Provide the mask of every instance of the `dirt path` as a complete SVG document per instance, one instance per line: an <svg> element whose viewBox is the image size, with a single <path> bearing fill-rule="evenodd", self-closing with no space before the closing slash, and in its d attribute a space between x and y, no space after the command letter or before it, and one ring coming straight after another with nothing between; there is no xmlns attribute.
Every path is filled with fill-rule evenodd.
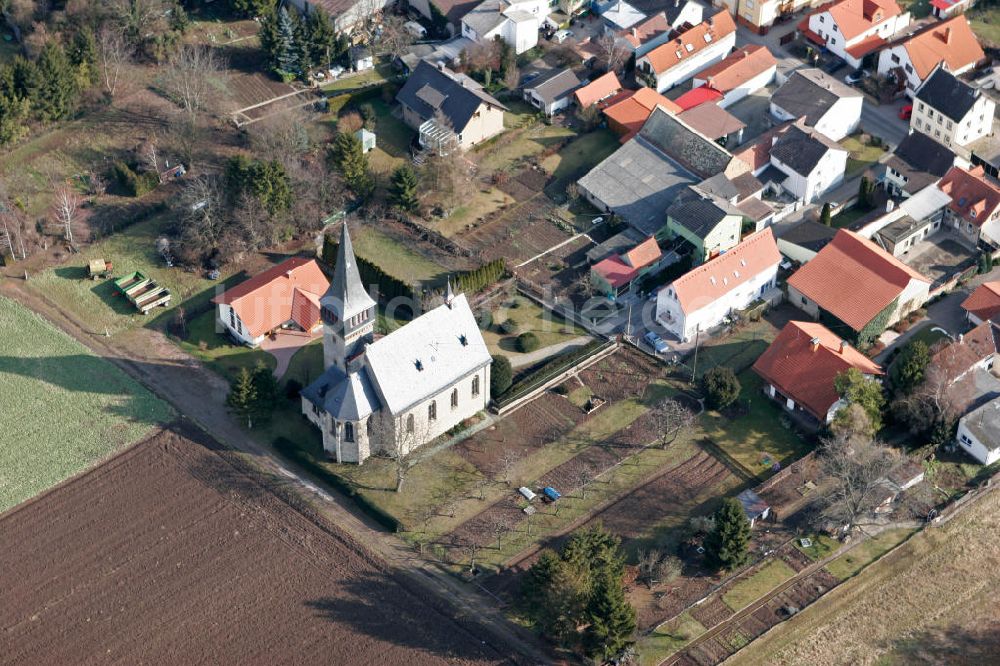
<svg viewBox="0 0 1000 666"><path fill-rule="evenodd" d="M301 495L312 500L321 516L382 558L400 573L407 586L417 594L431 593L451 602L456 615L477 620L494 636L497 643L523 655L532 663L546 663L552 660L533 636L509 623L492 600L485 599L453 577L423 560L401 540L383 532L360 512L350 499L324 491L308 474L279 460L272 451L252 440L233 420L224 407L228 387L226 382L170 343L158 332L140 328L116 337L117 346L112 346L111 338L87 333L87 328L17 280L4 280L0 285L0 293L16 300L42 315L98 354L119 366L223 444L247 454L251 462L266 475L296 481Z"/></svg>
<svg viewBox="0 0 1000 666"><path fill-rule="evenodd" d="M511 358L511 366L514 368L524 367L538 362L561 353L571 348L576 349L584 346L595 339L590 336L579 336L574 338L539 349L533 352L525 353Z"/></svg>

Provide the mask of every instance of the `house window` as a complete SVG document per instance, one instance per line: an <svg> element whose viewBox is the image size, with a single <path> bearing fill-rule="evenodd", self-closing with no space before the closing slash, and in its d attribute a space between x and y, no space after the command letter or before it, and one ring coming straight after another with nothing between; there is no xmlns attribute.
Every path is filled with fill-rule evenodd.
<svg viewBox="0 0 1000 666"><path fill-rule="evenodd" d="M918 106L917 104L918 110L920 112L924 111L924 106L923 102L918 102Z"/></svg>
<svg viewBox="0 0 1000 666"><path fill-rule="evenodd" d="M829 41L829 43L833 45L837 43L837 42L836 38L831 37Z"/></svg>
<svg viewBox="0 0 1000 666"><path fill-rule="evenodd" d="M900 61L899 55L893 54L891 56L891 60L894 64L898 64Z"/></svg>
<svg viewBox="0 0 1000 666"><path fill-rule="evenodd" d="M820 15L819 17L819 21L822 23L825 23L825 17L822 15Z"/></svg>
<svg viewBox="0 0 1000 666"><path fill-rule="evenodd" d="M407 433L413 433L415 428L414 419L414 414L408 414L406 422L406 429Z"/></svg>
<svg viewBox="0 0 1000 666"><path fill-rule="evenodd" d="M453 390L451 396L451 408L453 409L457 408L458 404L458 392L457 388Z"/></svg>
<svg viewBox="0 0 1000 666"><path fill-rule="evenodd" d="M969 445L972 443L970 439L967 435L963 433L960 437L961 440L964 444Z"/></svg>
<svg viewBox="0 0 1000 666"><path fill-rule="evenodd" d="M907 63L904 67L904 68L907 72L908 73L913 73L913 69L911 64Z"/></svg>
<svg viewBox="0 0 1000 666"><path fill-rule="evenodd" d="M807 304L807 300L803 295L802 297L801 295L800 300L803 305Z"/></svg>
<svg viewBox="0 0 1000 666"><path fill-rule="evenodd" d="M473 378L472 385L472 396L475 397L479 396L480 392L480 379L478 375Z"/></svg>
<svg viewBox="0 0 1000 666"><path fill-rule="evenodd" d="M235 315L234 310L230 307L229 314L230 324L232 328L235 328Z"/></svg>
<svg viewBox="0 0 1000 666"><path fill-rule="evenodd" d="M431 401L428 407L428 420L432 421L436 420L437 416L436 401Z"/></svg>
<svg viewBox="0 0 1000 666"><path fill-rule="evenodd" d="M354 425L351 423L344 423L344 442L354 442Z"/></svg>

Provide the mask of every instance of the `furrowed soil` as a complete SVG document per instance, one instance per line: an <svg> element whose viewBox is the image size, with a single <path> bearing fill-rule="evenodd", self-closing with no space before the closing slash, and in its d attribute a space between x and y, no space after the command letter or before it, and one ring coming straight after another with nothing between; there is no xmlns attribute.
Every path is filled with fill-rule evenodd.
<svg viewBox="0 0 1000 666"><path fill-rule="evenodd" d="M322 520L274 482L266 487L248 474L242 462L193 429L181 426L160 432L100 466L0 516L0 569L4 582L0 618L0 664L116 663L321 664L504 664L506 651L489 644L488 634L475 623L455 616L443 600L417 595L364 548Z"/></svg>
<svg viewBox="0 0 1000 666"><path fill-rule="evenodd" d="M929 528L911 538L907 543L840 585L800 613L734 655L726 664L994 664L1000 651L1000 607L995 598L1000 579L1000 524L996 517L1000 507L1000 493L993 490L977 500L943 526Z"/></svg>

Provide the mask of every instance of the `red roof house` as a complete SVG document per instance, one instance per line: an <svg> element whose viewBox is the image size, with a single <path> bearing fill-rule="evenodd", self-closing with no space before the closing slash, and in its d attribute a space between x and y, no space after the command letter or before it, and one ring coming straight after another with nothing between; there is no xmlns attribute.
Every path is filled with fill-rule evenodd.
<svg viewBox="0 0 1000 666"><path fill-rule="evenodd" d="M574 94L575 100L582 109L604 101L614 96L621 91L622 87L614 71L605 74L586 85L576 90Z"/></svg>
<svg viewBox="0 0 1000 666"><path fill-rule="evenodd" d="M1000 315L1000 280L982 284L960 305L966 310L968 319L974 324L979 324Z"/></svg>
<svg viewBox="0 0 1000 666"><path fill-rule="evenodd" d="M837 375L851 368L857 368L863 375L876 376L884 374L879 365L865 356L820 323L792 321L786 325L768 348L753 365L753 370L769 385L764 389L769 396L784 403L785 407L791 410L798 408L805 411L821 423L829 423L839 405L840 397L835 390L834 382Z"/></svg>
<svg viewBox="0 0 1000 666"><path fill-rule="evenodd" d="M312 332L320 326L320 299L329 287L329 282L315 260L302 257L293 257L241 283L211 300L218 306L218 319L237 339L252 346L259 344L266 335L278 328L292 326L306 332Z"/></svg>
<svg viewBox="0 0 1000 666"><path fill-rule="evenodd" d="M853 334L846 330L837 332L846 337L853 337L863 344L867 344L902 317L921 306L928 299L930 280L914 270L866 238L842 228L833 239L813 258L787 280L790 302L818 319L823 312L843 323Z"/></svg>
<svg viewBox="0 0 1000 666"><path fill-rule="evenodd" d="M625 290L638 278L651 270L661 259L662 253L655 239L650 237L630 250L620 255L614 255L604 259L591 267L594 282L597 287L608 294L618 294Z"/></svg>
<svg viewBox="0 0 1000 666"><path fill-rule="evenodd" d="M681 109L685 111L706 103L715 103L723 99L723 93L709 86L705 85L693 89L683 94L674 101Z"/></svg>
<svg viewBox="0 0 1000 666"><path fill-rule="evenodd" d="M720 104L724 107L729 106L749 94L765 86L773 80L776 71L777 61L768 49L761 45L748 45L734 51L723 60L702 70L694 76L693 86L707 86L723 94L724 99Z"/></svg>
<svg viewBox="0 0 1000 666"><path fill-rule="evenodd" d="M683 110L672 101L650 88L643 87L637 91L630 91L629 95L604 108L603 113L608 120L609 126L620 138L621 143L625 143L639 132L654 109L660 106L673 114L678 114Z"/></svg>
<svg viewBox="0 0 1000 666"><path fill-rule="evenodd" d="M948 216L952 222L959 221L958 228L972 243L977 244L981 235L995 242L1000 240L1000 186L989 180L985 174L982 166L977 166L967 171L959 167L953 167L947 172L938 185L939 189L950 197L952 201L948 208Z"/></svg>

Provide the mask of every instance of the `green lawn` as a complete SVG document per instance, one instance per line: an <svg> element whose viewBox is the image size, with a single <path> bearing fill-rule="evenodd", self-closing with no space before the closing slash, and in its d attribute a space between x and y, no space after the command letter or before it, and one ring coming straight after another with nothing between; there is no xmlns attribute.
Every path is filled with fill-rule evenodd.
<svg viewBox="0 0 1000 666"><path fill-rule="evenodd" d="M885 530L874 537L859 544L831 562L826 566L826 570L841 580L847 579L861 571L865 567L908 538L915 530L903 528Z"/></svg>
<svg viewBox="0 0 1000 666"><path fill-rule="evenodd" d="M512 300L492 311L494 326L482 333L491 353L507 355L513 361L522 356L520 352L516 351L515 340L518 334L530 331L538 336L540 348L568 341L587 334L585 330L540 307L533 301L522 296L517 296ZM501 334L497 327L508 318L518 324L518 333L510 335Z"/></svg>
<svg viewBox="0 0 1000 666"><path fill-rule="evenodd" d="M211 310L196 317L188 323L188 337L179 343L181 348L200 360L214 371L230 381L234 380L242 368L253 370L260 361L272 370L276 365L276 358L261 350L233 344L216 326L215 310Z"/></svg>
<svg viewBox="0 0 1000 666"><path fill-rule="evenodd" d="M375 111L376 115L376 148L369 155L369 160L372 166L376 171L388 173L397 167L409 161L409 146L416 133L400 119L392 114L395 107L380 99L374 99L369 102Z"/></svg>
<svg viewBox="0 0 1000 666"><path fill-rule="evenodd" d="M504 206L512 205L516 202L514 198L495 187L481 187L473 192L469 192L463 203L453 210L448 217L440 220L435 220L432 224L435 230L444 235L450 237L465 231L467 225L475 223L484 217Z"/></svg>
<svg viewBox="0 0 1000 666"><path fill-rule="evenodd" d="M839 143L841 146L849 151L846 169L846 176L849 177L859 173L877 162L878 160L886 151L882 148L878 146L868 145L862 142L858 134L847 137Z"/></svg>
<svg viewBox="0 0 1000 666"><path fill-rule="evenodd" d="M831 223L834 228L845 228L849 227L862 218L871 213L871 211L860 206L854 205L843 210L838 214L831 218Z"/></svg>
<svg viewBox="0 0 1000 666"><path fill-rule="evenodd" d="M652 633L638 640L636 647L640 666L657 666L668 657L682 649L690 642L705 632L706 628L691 616L688 612L684 612L675 619L660 625Z"/></svg>
<svg viewBox="0 0 1000 666"><path fill-rule="evenodd" d="M390 64L382 62L377 64L374 69L359 73L346 75L332 82L321 86L321 90L329 97L334 97L346 91L351 91L371 85L379 84L395 76L395 72Z"/></svg>
<svg viewBox="0 0 1000 666"><path fill-rule="evenodd" d="M204 303L215 295L217 288L224 290L223 282L206 280L201 271L188 272L179 267L167 268L155 248L156 239L162 236L164 226L169 223L168 212L130 227L86 248L69 259L65 265L49 269L29 279L28 286L46 296L83 323L90 333L108 333L112 335L130 329L165 320L164 315L182 303L189 309ZM102 258L113 263L115 277L139 270L171 291L172 297L169 308L158 308L143 317L126 299L117 294L111 280L93 281L86 278L88 260ZM223 278L229 278L235 273L234 269L224 269Z"/></svg>
<svg viewBox="0 0 1000 666"><path fill-rule="evenodd" d="M836 550L840 547L840 543L836 540L826 535L810 534L806 536L811 540L811 545L803 548L798 537L793 542L794 547L814 561L820 560Z"/></svg>
<svg viewBox="0 0 1000 666"><path fill-rule="evenodd" d="M363 225L352 233L353 246L357 255L381 267L388 273L401 280L409 282L424 281L443 283L448 273L446 268L432 261L370 225Z"/></svg>
<svg viewBox="0 0 1000 666"><path fill-rule="evenodd" d="M470 151L470 158L477 161L483 169L506 169L520 160L537 155L547 147L575 136L575 132L571 129L548 124L535 120L533 112L505 113L505 121L506 132Z"/></svg>
<svg viewBox="0 0 1000 666"><path fill-rule="evenodd" d="M766 564L759 570L747 579L741 581L728 590L723 596L724 603L736 612L758 599L782 583L795 575L795 571L784 561L776 559Z"/></svg>
<svg viewBox="0 0 1000 666"><path fill-rule="evenodd" d="M774 339L778 332L773 325L765 319L755 322L748 322L740 326L738 330L727 336L716 337L705 343L703 335L702 344L698 351L696 360L697 366L696 371L699 378L707 371L718 366L728 366L739 372L750 367ZM690 367L695 361L694 355L690 354L685 361Z"/></svg>
<svg viewBox="0 0 1000 666"><path fill-rule="evenodd" d="M972 29L981 40L991 45L1000 45L1000 7L992 6L976 8L967 13Z"/></svg>
<svg viewBox="0 0 1000 666"><path fill-rule="evenodd" d="M811 445L793 428L789 419L775 402L767 398L761 391L762 381L751 369L737 375L742 387L739 401L749 405L749 411L733 419L728 418L717 412L708 411L701 417L705 434L750 473L760 477L769 476L772 465L776 462L786 465L811 451Z"/></svg>
<svg viewBox="0 0 1000 666"><path fill-rule="evenodd" d="M0 442L0 513L147 435L155 425L173 419L172 411L130 377L18 303L0 296Z"/></svg>
<svg viewBox="0 0 1000 666"><path fill-rule="evenodd" d="M556 197L564 197L566 186L571 182L575 182L620 147L619 141L611 130L604 128L583 135L569 143L566 147L557 153L542 160L541 167L550 175L556 179L546 187Z"/></svg>
<svg viewBox="0 0 1000 666"><path fill-rule="evenodd" d="M940 328L932 324L925 324L908 339L906 343L908 345L916 341L923 341L929 348L940 341L949 338L946 334L940 331ZM937 328L939 330L933 330Z"/></svg>

